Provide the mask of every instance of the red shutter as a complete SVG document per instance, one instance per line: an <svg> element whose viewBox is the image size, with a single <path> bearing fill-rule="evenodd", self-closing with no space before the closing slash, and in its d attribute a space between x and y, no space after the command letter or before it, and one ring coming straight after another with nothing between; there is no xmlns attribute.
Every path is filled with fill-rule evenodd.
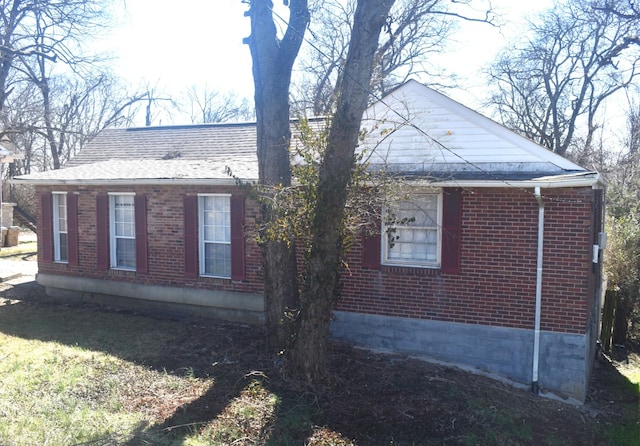
<svg viewBox="0 0 640 446"><path fill-rule="evenodd" d="M40 235L42 238L42 257L41 261L44 263L51 263L53 260L53 219L52 196L50 193L43 193L41 196L41 210L42 220L40 223Z"/></svg>
<svg viewBox="0 0 640 446"><path fill-rule="evenodd" d="M78 195L73 193L67 195L67 232L68 254L68 264L72 266L77 266L79 263L79 248L78 215Z"/></svg>
<svg viewBox="0 0 640 446"><path fill-rule="evenodd" d="M184 195L184 207L183 211L184 223L184 273L186 277L195 278L198 274L198 215L197 196L192 196Z"/></svg>
<svg viewBox="0 0 640 446"><path fill-rule="evenodd" d="M101 194L96 196L96 234L97 256L97 269L104 270L108 269L110 265L109 234L109 196L105 194Z"/></svg>
<svg viewBox="0 0 640 446"><path fill-rule="evenodd" d="M462 216L462 196L461 189L457 188L445 188L443 191L443 213L442 236L441 270L446 273L456 274L460 273L461 254Z"/></svg>
<svg viewBox="0 0 640 446"><path fill-rule="evenodd" d="M136 195L134 199L135 225L136 249L136 271L139 273L148 273L148 250L147 227L147 216L146 195Z"/></svg>
<svg viewBox="0 0 640 446"><path fill-rule="evenodd" d="M238 195L233 195L230 199L230 214L231 236L231 280L245 280L245 250L244 227L244 196Z"/></svg>
<svg viewBox="0 0 640 446"><path fill-rule="evenodd" d="M379 233L374 235L366 236L363 239L362 262L362 267L370 269L380 269L381 259L381 237Z"/></svg>

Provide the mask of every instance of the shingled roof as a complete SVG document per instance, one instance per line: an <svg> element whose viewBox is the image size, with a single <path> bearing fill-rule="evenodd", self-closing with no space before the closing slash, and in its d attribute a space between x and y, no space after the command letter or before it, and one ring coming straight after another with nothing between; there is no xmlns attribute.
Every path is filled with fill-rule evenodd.
<svg viewBox="0 0 640 446"><path fill-rule="evenodd" d="M215 124L149 127L118 129L106 129L101 132L77 155L68 162L66 168L118 159L122 160L143 159L153 160L170 159L193 160L205 160L223 157L234 157L240 155L256 155L256 123L235 123L233 124Z"/></svg>
<svg viewBox="0 0 640 446"><path fill-rule="evenodd" d="M491 186L502 186L508 182L530 182L535 185L554 177L563 184L580 184L599 181L597 175L525 138L453 100L415 81L408 81L381 100L370 106L365 113L362 129L370 129L359 148L373 171L383 170L412 180L443 184ZM110 179L121 181L199 182L209 179L216 183L229 181L228 168L238 177L252 181L258 178L256 135L256 122L132 128L126 129L105 129L60 171L36 173L15 178L14 182L59 184L68 182L101 183ZM324 118L309 119L310 128L317 131L327 124ZM298 145L295 122L292 122L292 146Z"/></svg>
<svg viewBox="0 0 640 446"><path fill-rule="evenodd" d="M164 160L142 159L132 159L126 160L118 159L75 166L57 170L53 170L17 177L16 182L39 184L127 184L135 183L140 184L197 184L201 183L234 185L239 180L246 182L254 182L258 180L257 160L255 155L241 155L232 157L217 157L206 160L190 160L176 159Z"/></svg>

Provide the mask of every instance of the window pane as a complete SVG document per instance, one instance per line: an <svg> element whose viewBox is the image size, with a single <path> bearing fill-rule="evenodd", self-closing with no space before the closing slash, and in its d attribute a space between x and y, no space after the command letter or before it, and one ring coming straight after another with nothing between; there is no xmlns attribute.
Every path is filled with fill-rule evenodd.
<svg viewBox="0 0 640 446"><path fill-rule="evenodd" d="M230 277L231 273L231 246L227 244L205 243L205 266L204 270L205 274L220 277Z"/></svg>
<svg viewBox="0 0 640 446"><path fill-rule="evenodd" d="M213 198L215 197L209 196L204 196L200 198L202 199L203 209L207 211L211 211L213 208Z"/></svg>
<svg viewBox="0 0 640 446"><path fill-rule="evenodd" d="M204 214L204 224L208 226L212 226L214 223L214 212L210 211L205 211Z"/></svg>
<svg viewBox="0 0 640 446"><path fill-rule="evenodd" d="M114 235L117 237L135 237L135 224L134 201L134 196L114 196Z"/></svg>
<svg viewBox="0 0 640 446"><path fill-rule="evenodd" d="M112 195L110 199L111 263L112 267L135 270L136 266L135 214L134 195Z"/></svg>
<svg viewBox="0 0 640 446"><path fill-rule="evenodd" d="M203 275L228 278L231 274L231 250L230 241L231 237L230 222L230 196L202 195L199 200L200 228L200 270Z"/></svg>
<svg viewBox="0 0 640 446"><path fill-rule="evenodd" d="M437 260L437 246L436 244L426 245L426 260L430 262L436 262Z"/></svg>
<svg viewBox="0 0 640 446"><path fill-rule="evenodd" d="M135 268L136 264L135 245L135 239L128 239L116 238L116 266L123 268Z"/></svg>
<svg viewBox="0 0 640 446"><path fill-rule="evenodd" d="M201 206L202 232L201 236L205 242L230 242L230 205L228 196L203 196L201 199Z"/></svg>
<svg viewBox="0 0 640 446"><path fill-rule="evenodd" d="M427 241L428 235L426 231L413 231L413 240L415 243L419 243L423 244L427 243Z"/></svg>
<svg viewBox="0 0 640 446"><path fill-rule="evenodd" d="M66 195L58 194L56 195L58 203L57 209L58 225L59 230L63 232L67 232L67 212Z"/></svg>
<svg viewBox="0 0 640 446"><path fill-rule="evenodd" d="M230 230L229 226L215 226L214 229L214 240L222 242L229 242L230 240Z"/></svg>
<svg viewBox="0 0 640 446"><path fill-rule="evenodd" d="M55 260L64 262L68 261L68 250L67 233L59 233L58 241L59 245L59 254L57 259Z"/></svg>
<svg viewBox="0 0 640 446"><path fill-rule="evenodd" d="M425 195L412 200L399 203L395 211L396 215L397 224L402 225L424 227L432 227L437 225L437 221L438 211L437 207L438 201L438 196L434 195Z"/></svg>
<svg viewBox="0 0 640 446"><path fill-rule="evenodd" d="M386 246L386 259L391 262L420 265L435 264L438 260L439 233L438 222L438 211L439 196L432 194L413 197L412 200L399 203L391 209L395 214L395 227Z"/></svg>
<svg viewBox="0 0 640 446"><path fill-rule="evenodd" d="M54 260L60 262L68 262L67 231L67 198L66 194L61 194L57 193L53 195L53 210L54 252Z"/></svg>

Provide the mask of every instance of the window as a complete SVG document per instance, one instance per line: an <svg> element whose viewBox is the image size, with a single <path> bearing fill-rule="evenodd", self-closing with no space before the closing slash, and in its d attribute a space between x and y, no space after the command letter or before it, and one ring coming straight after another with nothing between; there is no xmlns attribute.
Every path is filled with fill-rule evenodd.
<svg viewBox="0 0 640 446"><path fill-rule="evenodd" d="M397 203L389 208L389 213L391 221L383 226L382 247L384 264L426 267L439 267L441 260L442 212L442 194L422 194L413 196L408 200Z"/></svg>
<svg viewBox="0 0 640 446"><path fill-rule="evenodd" d="M54 261L56 262L67 263L69 259L68 256L68 240L67 217L67 193L54 192L52 195L53 213L53 231Z"/></svg>
<svg viewBox="0 0 640 446"><path fill-rule="evenodd" d="M109 268L131 270L144 274L148 273L149 265L147 231L147 200L145 194L125 193L109 193L107 194L97 194L96 199L96 266L98 270L108 270Z"/></svg>
<svg viewBox="0 0 640 446"><path fill-rule="evenodd" d="M41 227L38 235L42 237L42 252L41 261L47 263L55 262L68 264L70 266L77 266L79 262L78 217L78 193L52 192L41 194L40 199L42 215Z"/></svg>
<svg viewBox="0 0 640 446"><path fill-rule="evenodd" d="M244 220L245 197L241 195L205 193L184 196L184 269L185 277L194 278L200 276L221 278L239 281L245 280L245 257Z"/></svg>
<svg viewBox="0 0 640 446"><path fill-rule="evenodd" d="M198 195L199 255L200 275L214 277L231 278L231 226L230 195Z"/></svg>
<svg viewBox="0 0 640 446"><path fill-rule="evenodd" d="M111 194L109 198L110 255L112 268L132 270L136 270L136 235L134 194Z"/></svg>

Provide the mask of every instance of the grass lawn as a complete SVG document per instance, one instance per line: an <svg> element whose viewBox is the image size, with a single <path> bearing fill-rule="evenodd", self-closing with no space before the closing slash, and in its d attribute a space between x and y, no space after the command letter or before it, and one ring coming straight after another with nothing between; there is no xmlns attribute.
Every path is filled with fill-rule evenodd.
<svg viewBox="0 0 640 446"><path fill-rule="evenodd" d="M0 289L0 445L346 445L571 445L640 444L640 407L638 401L640 360L632 354L629 363L602 363L595 372L593 389L586 407L576 407L533 396L529 392L459 370L399 356L378 355L339 344L331 344L332 383L323 388L307 388L284 374L277 360L263 353L262 334L254 327L208 321L168 319L84 305L2 299Z"/></svg>

